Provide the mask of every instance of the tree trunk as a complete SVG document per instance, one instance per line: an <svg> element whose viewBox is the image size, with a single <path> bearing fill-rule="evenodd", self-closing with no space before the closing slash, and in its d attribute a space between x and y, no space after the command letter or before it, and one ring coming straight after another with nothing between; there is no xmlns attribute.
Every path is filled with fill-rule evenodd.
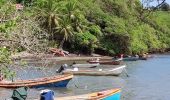
<svg viewBox="0 0 170 100"><path fill-rule="evenodd" d="M65 39L64 37L60 43L59 48L62 49L63 47L64 41L65 43Z"/></svg>

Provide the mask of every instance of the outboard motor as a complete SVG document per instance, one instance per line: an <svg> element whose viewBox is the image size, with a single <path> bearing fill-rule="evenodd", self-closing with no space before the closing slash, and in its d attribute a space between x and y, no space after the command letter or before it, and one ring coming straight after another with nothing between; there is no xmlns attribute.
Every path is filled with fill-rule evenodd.
<svg viewBox="0 0 170 100"><path fill-rule="evenodd" d="M72 66L76 64L76 62L75 61L70 65L70 67L74 67Z"/></svg>
<svg viewBox="0 0 170 100"><path fill-rule="evenodd" d="M61 65L62 66L58 69L57 73L60 73L68 67L68 65L66 64L65 64Z"/></svg>
<svg viewBox="0 0 170 100"><path fill-rule="evenodd" d="M77 63L75 62L74 60L73 65Z"/></svg>

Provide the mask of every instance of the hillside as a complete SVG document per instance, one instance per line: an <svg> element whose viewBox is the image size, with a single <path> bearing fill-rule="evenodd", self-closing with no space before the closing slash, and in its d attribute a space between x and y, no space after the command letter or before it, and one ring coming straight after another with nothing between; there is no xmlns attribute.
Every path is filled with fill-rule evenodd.
<svg viewBox="0 0 170 100"><path fill-rule="evenodd" d="M0 37L7 41L10 40L14 42L10 43L5 43L8 47L12 48L13 52L18 52L22 51L27 50L31 52L36 52L47 51L49 47L59 47L74 53L84 53L89 54L93 52L101 54L111 55L120 53L133 54L151 51L156 51L163 50L170 47L170 38L169 40L170 32L170 20L168 19L170 14L168 11L156 11L145 17L148 12L143 12L143 10L139 1L140 0L61 0L40 0L32 2L26 2L23 10L16 10L13 5L17 2L7 2L6 0L2 0L0 3L0 16L1 20L6 20L5 22L1 22L0 27Z"/></svg>

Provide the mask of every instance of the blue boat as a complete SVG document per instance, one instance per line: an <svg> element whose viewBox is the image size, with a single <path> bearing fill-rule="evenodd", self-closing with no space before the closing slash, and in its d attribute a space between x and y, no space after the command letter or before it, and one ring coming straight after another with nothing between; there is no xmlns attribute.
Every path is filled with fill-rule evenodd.
<svg viewBox="0 0 170 100"><path fill-rule="evenodd" d="M112 60L117 61L135 61L139 60L139 56L138 55L134 56L130 56L124 57L124 55L122 54L118 57L120 58L112 58Z"/></svg>
<svg viewBox="0 0 170 100"><path fill-rule="evenodd" d="M27 86L26 87L34 88L49 87L66 87L68 83L73 77L73 75L71 74L66 74L64 75L58 75L50 77L38 78L39 79L27 80L20 80L13 82L3 81L5 82L1 81L0 83L0 87L7 88L15 88Z"/></svg>
<svg viewBox="0 0 170 100"><path fill-rule="evenodd" d="M107 90L99 92L92 93L81 95L74 96L62 97L58 97L54 99L56 100L120 100L121 94L120 95L121 90L119 89L110 89L112 90Z"/></svg>
<svg viewBox="0 0 170 100"><path fill-rule="evenodd" d="M122 61L135 61L139 60L139 57L127 57L122 59L124 60Z"/></svg>

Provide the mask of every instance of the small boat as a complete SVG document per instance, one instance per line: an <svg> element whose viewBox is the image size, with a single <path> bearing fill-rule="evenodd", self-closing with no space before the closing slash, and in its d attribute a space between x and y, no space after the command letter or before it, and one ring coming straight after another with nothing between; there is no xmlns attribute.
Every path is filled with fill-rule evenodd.
<svg viewBox="0 0 170 100"><path fill-rule="evenodd" d="M119 66L114 67L113 65L113 68L109 66L109 68L103 68L101 65L101 68L99 67L91 69L85 68L76 68L70 69L68 68L62 71L64 72L61 73L65 74L69 74L80 75L95 76L119 76L123 71L126 66L127 65L119 65L121 66Z"/></svg>
<svg viewBox="0 0 170 100"><path fill-rule="evenodd" d="M119 61L135 61L139 60L139 56L137 55L133 56L135 57L130 56L124 57L124 54L121 54L117 57L119 57L118 60ZM111 59L115 60L115 58L113 58Z"/></svg>
<svg viewBox="0 0 170 100"><path fill-rule="evenodd" d="M147 57L127 57L122 59L124 60L122 61L132 61L143 60L147 60Z"/></svg>
<svg viewBox="0 0 170 100"><path fill-rule="evenodd" d="M139 60L139 57L127 57L123 58L123 61L135 61Z"/></svg>
<svg viewBox="0 0 170 100"><path fill-rule="evenodd" d="M146 60L150 58L153 58L153 55L143 54L144 55L139 56L139 60Z"/></svg>
<svg viewBox="0 0 170 100"><path fill-rule="evenodd" d="M121 63L121 61L100 61L99 64L104 65L120 65Z"/></svg>
<svg viewBox="0 0 170 100"><path fill-rule="evenodd" d="M72 67L85 68L94 68L100 65L99 63L94 63L92 64L73 64Z"/></svg>
<svg viewBox="0 0 170 100"><path fill-rule="evenodd" d="M0 83L0 87L7 88L14 88L23 87L23 86L36 88L45 87L66 87L68 83L73 77L73 75L71 74L67 74L63 75L59 75L51 77L37 78L38 79L28 80L19 80L14 82L2 81Z"/></svg>
<svg viewBox="0 0 170 100"><path fill-rule="evenodd" d="M105 61L95 60L88 60L87 62L91 64L100 63L98 64L105 65L118 65L122 62L120 61L116 60L118 61L114 60L109 60Z"/></svg>
<svg viewBox="0 0 170 100"><path fill-rule="evenodd" d="M142 60L147 60L149 58L145 57L140 57L137 59Z"/></svg>
<svg viewBox="0 0 170 100"><path fill-rule="evenodd" d="M98 58L93 58L95 59L91 59L87 60L87 62L92 64L95 63L99 63L100 59Z"/></svg>
<svg viewBox="0 0 170 100"><path fill-rule="evenodd" d="M109 89L111 90L107 90L99 92L91 93L82 95L72 96L60 97L54 98L57 100L120 100L120 98L121 94L120 96L121 90L119 89Z"/></svg>

